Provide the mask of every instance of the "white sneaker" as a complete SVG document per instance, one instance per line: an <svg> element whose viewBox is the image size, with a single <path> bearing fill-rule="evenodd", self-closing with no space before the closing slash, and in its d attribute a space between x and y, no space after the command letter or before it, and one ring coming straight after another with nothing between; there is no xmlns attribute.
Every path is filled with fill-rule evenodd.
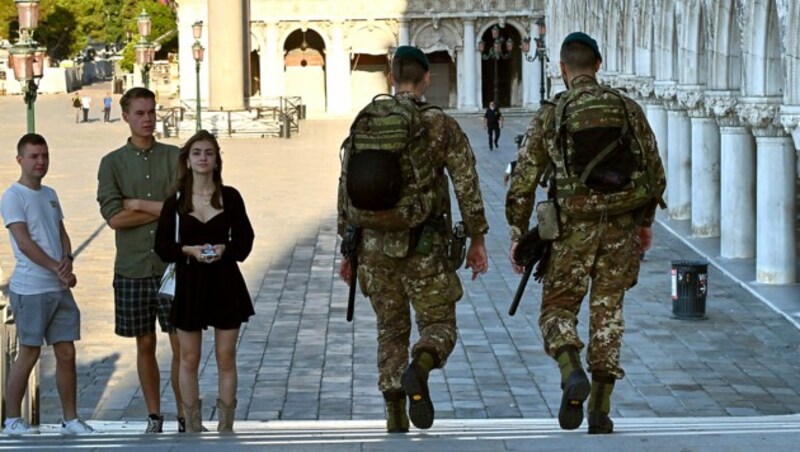
<svg viewBox="0 0 800 452"><path fill-rule="evenodd" d="M81 418L77 418L73 420L68 422L62 422L61 434L69 436L80 435L85 435L93 433L94 429L89 425Z"/></svg>
<svg viewBox="0 0 800 452"><path fill-rule="evenodd" d="M31 426L28 422L21 418L16 418L10 424L8 419L6 420L6 424L3 430L3 433L10 436L18 436L40 434L39 429Z"/></svg>

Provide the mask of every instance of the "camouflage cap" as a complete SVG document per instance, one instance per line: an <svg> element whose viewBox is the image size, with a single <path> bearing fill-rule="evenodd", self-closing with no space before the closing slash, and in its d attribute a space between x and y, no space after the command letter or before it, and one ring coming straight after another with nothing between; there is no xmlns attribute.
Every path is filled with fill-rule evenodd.
<svg viewBox="0 0 800 452"><path fill-rule="evenodd" d="M429 63L428 59L424 53L417 47L404 45L397 48L394 54L394 58L404 58L414 60L420 63L427 72L429 69Z"/></svg>
<svg viewBox="0 0 800 452"><path fill-rule="evenodd" d="M602 57L597 44L596 40L591 37L587 34L582 32L574 32L567 35L562 44L562 48L567 45L573 43L580 43L590 47L600 61L602 62Z"/></svg>

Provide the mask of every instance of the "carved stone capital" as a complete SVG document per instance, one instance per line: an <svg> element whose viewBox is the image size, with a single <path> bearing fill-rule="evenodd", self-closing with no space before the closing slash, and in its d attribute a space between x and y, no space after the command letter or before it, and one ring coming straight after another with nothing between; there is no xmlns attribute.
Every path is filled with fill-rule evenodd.
<svg viewBox="0 0 800 452"><path fill-rule="evenodd" d="M738 103L738 99L734 92L726 91L707 91L705 94L705 108L708 115L715 117L719 126L732 127L740 125L739 119L736 113L736 107Z"/></svg>
<svg viewBox="0 0 800 452"><path fill-rule="evenodd" d="M780 122L786 132L787 133L791 134L796 149L800 150L800 105L796 106L782 106L780 112L781 113Z"/></svg>
<svg viewBox="0 0 800 452"><path fill-rule="evenodd" d="M637 87L636 88L640 96L644 99L649 102L655 100L651 98L655 95L654 81L651 77L642 77L638 79Z"/></svg>
<svg viewBox="0 0 800 452"><path fill-rule="evenodd" d="M678 87L677 94L678 102L683 108L687 109L689 116L697 118L698 117L703 117L707 116L704 105L704 94L702 88L691 86Z"/></svg>
<svg viewBox="0 0 800 452"><path fill-rule="evenodd" d="M662 102L667 109L674 110L680 109L680 106L677 100L677 87L675 83L670 81L654 81L654 89L655 97Z"/></svg>
<svg viewBox="0 0 800 452"><path fill-rule="evenodd" d="M741 122L745 125L750 127L754 136L759 137L764 137L779 136L785 133L780 123L780 119L778 113L778 105L765 99L743 99L736 107L737 114Z"/></svg>

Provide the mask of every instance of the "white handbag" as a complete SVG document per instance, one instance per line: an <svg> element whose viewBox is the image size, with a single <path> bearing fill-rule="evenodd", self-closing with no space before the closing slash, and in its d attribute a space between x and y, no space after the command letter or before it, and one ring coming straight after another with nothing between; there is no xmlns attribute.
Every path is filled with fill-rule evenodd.
<svg viewBox="0 0 800 452"><path fill-rule="evenodd" d="M168 265L161 279L160 287L158 293L159 297L171 300L174 298L176 287L176 263L173 262ZM179 236L179 217L176 206L175 223L175 243L180 243ZM176 197L178 200L180 196L179 192Z"/></svg>

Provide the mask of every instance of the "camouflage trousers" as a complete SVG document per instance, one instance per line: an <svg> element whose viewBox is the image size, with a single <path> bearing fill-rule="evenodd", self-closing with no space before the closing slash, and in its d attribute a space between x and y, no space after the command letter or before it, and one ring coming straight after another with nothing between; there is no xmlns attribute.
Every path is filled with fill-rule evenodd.
<svg viewBox="0 0 800 452"><path fill-rule="evenodd" d="M589 344L586 356L588 368L591 372L605 373L619 379L624 378L624 372L620 365L620 347L624 330L623 299L625 291L635 284L639 272L638 239L632 215L627 214L598 221L572 221L566 224L561 239L554 242L551 256L544 282L539 324L544 342L545 351L554 358L557 350L566 345L572 345L581 350L584 346L577 333L577 318L583 299L591 287L589 298Z"/></svg>
<svg viewBox="0 0 800 452"><path fill-rule="evenodd" d="M377 319L377 364L379 372L379 390L384 391L401 390L400 377L409 361L409 351L411 327L410 308L413 306L419 337L411 352L413 356L422 351L428 352L436 359L439 367L443 367L454 348L457 337L455 309L456 303L462 296L461 282L455 272L444 271L429 275L419 275L418 258L413 256L402 259L393 259L383 256L362 256L363 266L359 268L359 279L364 294L369 297Z"/></svg>

